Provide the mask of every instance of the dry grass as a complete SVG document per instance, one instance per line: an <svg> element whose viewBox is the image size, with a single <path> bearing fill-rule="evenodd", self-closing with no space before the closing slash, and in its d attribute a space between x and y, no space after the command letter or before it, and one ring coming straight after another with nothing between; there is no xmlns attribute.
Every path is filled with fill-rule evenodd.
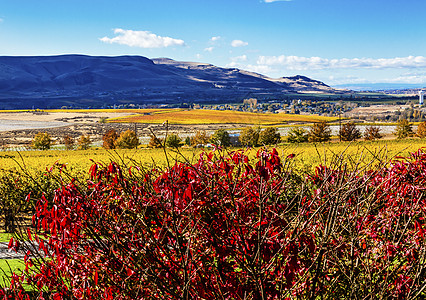
<svg viewBox="0 0 426 300"><path fill-rule="evenodd" d="M393 156L407 156L410 152L414 152L425 145L425 140L419 139L409 139L405 140L388 140L369 142L362 141L356 142L326 143L281 144L277 148L282 157L292 154L296 155L293 160L297 169L304 171L310 171L320 164L326 165L334 158L344 159L353 163L367 164L372 162L381 163L380 161L388 162ZM64 151L59 150L16 152L0 152L0 161L1 169L20 169L20 165L32 171L42 171L50 167L56 162L66 165L69 172L74 173L86 174L93 161L107 163L111 160L129 162L133 161L140 165L150 168L154 165L164 167L167 163L163 149L153 149L141 148L127 150L123 149L111 151L103 149L77 150ZM172 164L175 159L182 161L186 159L194 162L199 156L201 149L180 148L181 156L168 149L167 152L172 155L168 158ZM257 149L251 149L249 154L250 158L255 156Z"/></svg>

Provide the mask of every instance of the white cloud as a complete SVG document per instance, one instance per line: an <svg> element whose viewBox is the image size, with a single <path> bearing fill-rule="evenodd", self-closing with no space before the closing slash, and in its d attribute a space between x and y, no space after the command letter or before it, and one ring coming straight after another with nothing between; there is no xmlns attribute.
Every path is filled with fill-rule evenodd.
<svg viewBox="0 0 426 300"><path fill-rule="evenodd" d="M234 47L240 47L247 46L248 44L248 43L241 40L234 40L231 42L231 46Z"/></svg>
<svg viewBox="0 0 426 300"><path fill-rule="evenodd" d="M204 51L211 52L213 51L214 47L208 47L204 49Z"/></svg>
<svg viewBox="0 0 426 300"><path fill-rule="evenodd" d="M369 82L369 80L365 78L361 77L354 76L350 75L342 76L334 76L332 75L328 77L327 83L330 84L336 85L343 84L357 84Z"/></svg>
<svg viewBox="0 0 426 300"><path fill-rule="evenodd" d="M226 68L241 68L241 65L239 63L235 62L233 62L233 61L225 65Z"/></svg>
<svg viewBox="0 0 426 300"><path fill-rule="evenodd" d="M106 37L100 38L101 41L107 43L117 43L122 45L126 45L131 47L152 48L162 48L172 46L184 46L185 42L180 39L176 39L169 37L165 37L159 36L148 31L140 31L126 30L118 28L114 30L114 34L118 35L112 38Z"/></svg>
<svg viewBox="0 0 426 300"><path fill-rule="evenodd" d="M231 58L231 60L237 62L237 61L244 62L248 60L247 55L242 55L240 56L239 56Z"/></svg>
<svg viewBox="0 0 426 300"><path fill-rule="evenodd" d="M399 83L418 84L424 84L426 81L426 76L424 75L410 75L412 76L405 75L401 75L401 76L394 78L382 80L384 81L383 82Z"/></svg>
<svg viewBox="0 0 426 300"><path fill-rule="evenodd" d="M220 38L221 40L221 36L215 36L210 39L211 42L215 42L219 40Z"/></svg>
<svg viewBox="0 0 426 300"><path fill-rule="evenodd" d="M0 22L1 24L4 20L5 19L0 18Z"/></svg>
<svg viewBox="0 0 426 300"><path fill-rule="evenodd" d="M393 58L381 58L377 59L369 58L354 58L330 59L318 57L310 57L288 56L283 55L279 56L259 56L257 63L259 65L274 66L282 66L290 70L312 70L335 69L346 69L350 68L365 69L379 69L394 68L398 69L405 68L422 68L426 67L426 57L420 56L397 57Z"/></svg>
<svg viewBox="0 0 426 300"><path fill-rule="evenodd" d="M282 1L286 2L290 2L293 0L264 0L265 3L269 3Z"/></svg>
<svg viewBox="0 0 426 300"><path fill-rule="evenodd" d="M395 77L373 78L375 79L369 78L359 77L347 75L348 76L338 76L340 77L329 76L329 81L327 82L334 85L364 84L389 83L412 84L426 84L426 75L400 75Z"/></svg>
<svg viewBox="0 0 426 300"><path fill-rule="evenodd" d="M240 56L232 57L230 58L231 62L226 65L227 68L237 68L243 70L250 71L262 74L266 74L271 72L275 72L277 70L275 70L269 66L265 65L259 65L247 64L248 59L247 55L242 55Z"/></svg>
<svg viewBox="0 0 426 300"><path fill-rule="evenodd" d="M417 77L421 76L425 77L426 75L426 71L420 70L421 71L417 70L411 70L408 72L402 73L401 76L408 77L413 76L417 76Z"/></svg>
<svg viewBox="0 0 426 300"><path fill-rule="evenodd" d="M246 67L246 65L242 64L242 62L246 62L248 59L247 55L242 55L240 56L232 57L230 58L231 62L227 64L226 63L226 67L231 68L236 68L245 69Z"/></svg>
<svg viewBox="0 0 426 300"><path fill-rule="evenodd" d="M203 56L201 54L197 53L196 56L197 59L201 59Z"/></svg>
<svg viewBox="0 0 426 300"><path fill-rule="evenodd" d="M250 71L264 75L269 74L273 72L276 72L276 70L275 70L269 66L263 65L254 65L248 64L250 65L246 65L243 69L249 71Z"/></svg>

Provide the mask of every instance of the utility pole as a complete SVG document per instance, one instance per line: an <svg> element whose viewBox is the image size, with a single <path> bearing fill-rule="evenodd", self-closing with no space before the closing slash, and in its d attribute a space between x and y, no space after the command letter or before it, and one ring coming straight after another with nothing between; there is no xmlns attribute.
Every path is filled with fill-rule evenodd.
<svg viewBox="0 0 426 300"><path fill-rule="evenodd" d="M341 143L341 108L339 108L339 140Z"/></svg>
<svg viewBox="0 0 426 300"><path fill-rule="evenodd" d="M134 129L135 135L137 140L140 141L138 140L137 129L137 125L138 124L134 123ZM137 145L135 145L135 148L137 148Z"/></svg>

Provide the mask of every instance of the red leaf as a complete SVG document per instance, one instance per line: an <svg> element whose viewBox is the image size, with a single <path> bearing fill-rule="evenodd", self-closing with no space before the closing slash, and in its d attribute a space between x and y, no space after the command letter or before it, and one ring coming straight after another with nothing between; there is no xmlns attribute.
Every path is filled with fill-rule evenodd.
<svg viewBox="0 0 426 300"><path fill-rule="evenodd" d="M127 275L128 277L132 276L135 272L129 268L127 268Z"/></svg>
<svg viewBox="0 0 426 300"><path fill-rule="evenodd" d="M417 220L416 222L416 227L418 228L418 232L421 238L425 237L424 236L424 232L421 225Z"/></svg>
<svg viewBox="0 0 426 300"><path fill-rule="evenodd" d="M31 229L27 227L27 233L28 237L30 240L31 242L33 240L32 237L30 230Z"/></svg>

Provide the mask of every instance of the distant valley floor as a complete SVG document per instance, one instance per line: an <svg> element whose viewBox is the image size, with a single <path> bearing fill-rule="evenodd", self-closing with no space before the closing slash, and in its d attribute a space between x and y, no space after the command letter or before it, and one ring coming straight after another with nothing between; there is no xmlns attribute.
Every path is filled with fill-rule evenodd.
<svg viewBox="0 0 426 300"><path fill-rule="evenodd" d="M137 123L101 123L102 118L111 118L127 116L133 113L115 112L83 112L0 112L0 146L9 148L30 146L33 137L39 132L48 132L54 140L56 144L62 144L62 139L67 135L76 139L83 135L89 135L94 143L100 145L102 141L102 137L109 129L114 129L120 132L130 129L137 131L138 136L147 138L151 133L151 129L157 136L165 135L166 131L180 133L191 133L197 130L215 130L219 128L240 128L247 125L229 124L195 125L168 125L167 131L165 126L160 124L156 125ZM12 125L18 122L23 126L28 123L27 128L14 129ZM5 124L4 130L1 129L1 124ZM33 128L34 124L39 125L39 127ZM9 125L9 129L5 128Z"/></svg>

